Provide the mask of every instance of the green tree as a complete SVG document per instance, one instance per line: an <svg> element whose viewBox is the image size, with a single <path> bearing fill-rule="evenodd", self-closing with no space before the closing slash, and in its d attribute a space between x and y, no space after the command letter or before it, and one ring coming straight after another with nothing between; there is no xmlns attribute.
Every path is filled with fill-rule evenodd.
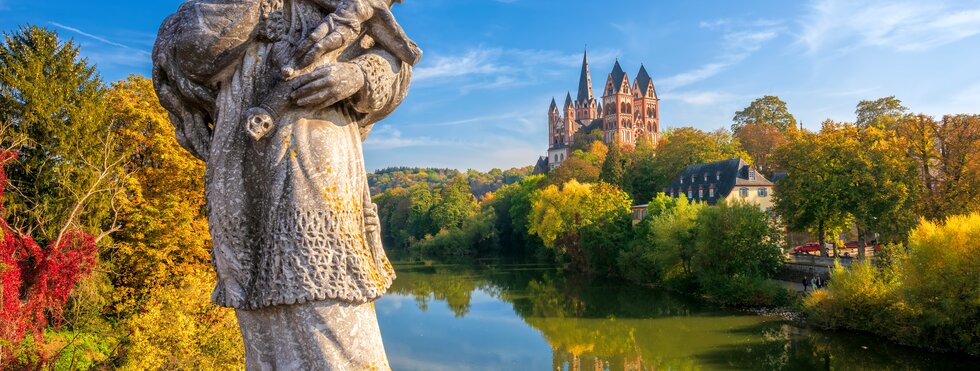
<svg viewBox="0 0 980 371"><path fill-rule="evenodd" d="M617 142L611 144L601 167L599 179L603 182L615 185L628 191L627 172L630 166L631 153L619 143Z"/></svg>
<svg viewBox="0 0 980 371"><path fill-rule="evenodd" d="M676 199L673 205L668 207L660 216L651 220L647 244L651 247L650 256L660 267L663 277L667 279L682 275L689 275L693 272L692 264L696 251L695 239L697 216L705 205L694 202L690 202L683 196Z"/></svg>
<svg viewBox="0 0 980 371"><path fill-rule="evenodd" d="M776 96L768 95L754 100L749 106L742 110L737 112L733 118L734 123L731 128L732 132L737 134L744 126L750 123L763 123L771 125L782 132L797 127L797 121L789 112L785 103Z"/></svg>
<svg viewBox="0 0 980 371"><path fill-rule="evenodd" d="M461 227L464 221L474 215L478 210L477 200L470 192L469 183L462 177L458 177L442 188L438 202L432 207L431 214L432 220L439 229L454 227Z"/></svg>
<svg viewBox="0 0 980 371"><path fill-rule="evenodd" d="M859 102L855 110L856 118L855 124L859 127L863 128L870 127L876 127L880 129L889 129L893 127L895 123L903 117L908 109L902 105L901 101L893 96L872 100L863 100Z"/></svg>
<svg viewBox="0 0 980 371"><path fill-rule="evenodd" d="M58 238L70 228L81 227L101 239L103 230L110 230L110 202L116 186L112 174L118 158L113 149L106 112L103 86L93 67L79 57L78 47L72 42L61 42L53 31L28 25L13 33L5 33L0 50L0 123L9 127L0 141L0 148L12 148L21 154L9 167L10 181L7 205L13 228L35 235L42 246Z"/></svg>

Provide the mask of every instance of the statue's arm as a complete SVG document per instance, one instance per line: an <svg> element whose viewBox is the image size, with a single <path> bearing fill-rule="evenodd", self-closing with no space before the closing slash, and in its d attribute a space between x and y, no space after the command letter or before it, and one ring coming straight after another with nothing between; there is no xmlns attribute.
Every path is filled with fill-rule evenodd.
<svg viewBox="0 0 980 371"><path fill-rule="evenodd" d="M359 121L362 134L362 140L366 139L372 125L389 115L402 103L407 93L413 68L383 49L375 48L362 55L350 61L359 67L364 77L364 85L351 99L352 105L356 111L364 115Z"/></svg>

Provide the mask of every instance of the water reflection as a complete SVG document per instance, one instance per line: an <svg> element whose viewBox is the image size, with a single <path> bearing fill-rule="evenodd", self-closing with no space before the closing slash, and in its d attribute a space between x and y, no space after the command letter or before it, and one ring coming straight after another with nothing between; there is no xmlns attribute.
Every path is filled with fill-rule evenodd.
<svg viewBox="0 0 980 371"><path fill-rule="evenodd" d="M395 264L398 275L390 294L377 303L386 347L394 369L447 370L469 369L550 370L746 369L933 369L950 367L980 369L978 359L918 352L865 336L801 329L778 320L724 310L684 297L614 281L570 277L541 265L474 262L463 264L440 264L418 262Z"/></svg>

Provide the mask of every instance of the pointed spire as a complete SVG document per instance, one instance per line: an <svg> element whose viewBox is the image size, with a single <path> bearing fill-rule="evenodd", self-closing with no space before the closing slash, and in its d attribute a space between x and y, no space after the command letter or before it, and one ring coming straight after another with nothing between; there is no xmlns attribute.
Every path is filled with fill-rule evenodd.
<svg viewBox="0 0 980 371"><path fill-rule="evenodd" d="M587 47L584 53L579 85L577 98L576 102L584 105L594 99L592 88L591 76L588 59Z"/></svg>
<svg viewBox="0 0 980 371"><path fill-rule="evenodd" d="M572 106L572 99L570 93L571 92L568 92L565 99L564 108L567 109Z"/></svg>
<svg viewBox="0 0 980 371"><path fill-rule="evenodd" d="M621 90L622 82L626 75L619 62L618 57L615 63L613 69L610 74L610 79L613 85L614 93L619 93Z"/></svg>
<svg viewBox="0 0 980 371"><path fill-rule="evenodd" d="M558 109L556 101L554 97L553 97L549 108L549 112L554 112L558 111Z"/></svg>
<svg viewBox="0 0 980 371"><path fill-rule="evenodd" d="M646 95L649 87L650 87L651 78L644 66L643 67L642 63L635 82L639 89L642 95Z"/></svg>

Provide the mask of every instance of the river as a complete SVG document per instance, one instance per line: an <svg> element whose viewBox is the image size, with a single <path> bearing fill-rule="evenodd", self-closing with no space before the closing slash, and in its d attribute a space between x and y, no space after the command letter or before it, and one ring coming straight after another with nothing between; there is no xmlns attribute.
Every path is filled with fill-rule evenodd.
<svg viewBox="0 0 980 371"><path fill-rule="evenodd" d="M397 279L389 293L375 304L391 366L396 370L538 370L757 369L761 370L896 369L980 369L980 358L930 353L896 345L878 338L855 333L821 331L799 327L780 319L720 308L688 297L617 281L575 278L540 264L518 264L487 261L447 264L428 261L396 261Z"/></svg>

